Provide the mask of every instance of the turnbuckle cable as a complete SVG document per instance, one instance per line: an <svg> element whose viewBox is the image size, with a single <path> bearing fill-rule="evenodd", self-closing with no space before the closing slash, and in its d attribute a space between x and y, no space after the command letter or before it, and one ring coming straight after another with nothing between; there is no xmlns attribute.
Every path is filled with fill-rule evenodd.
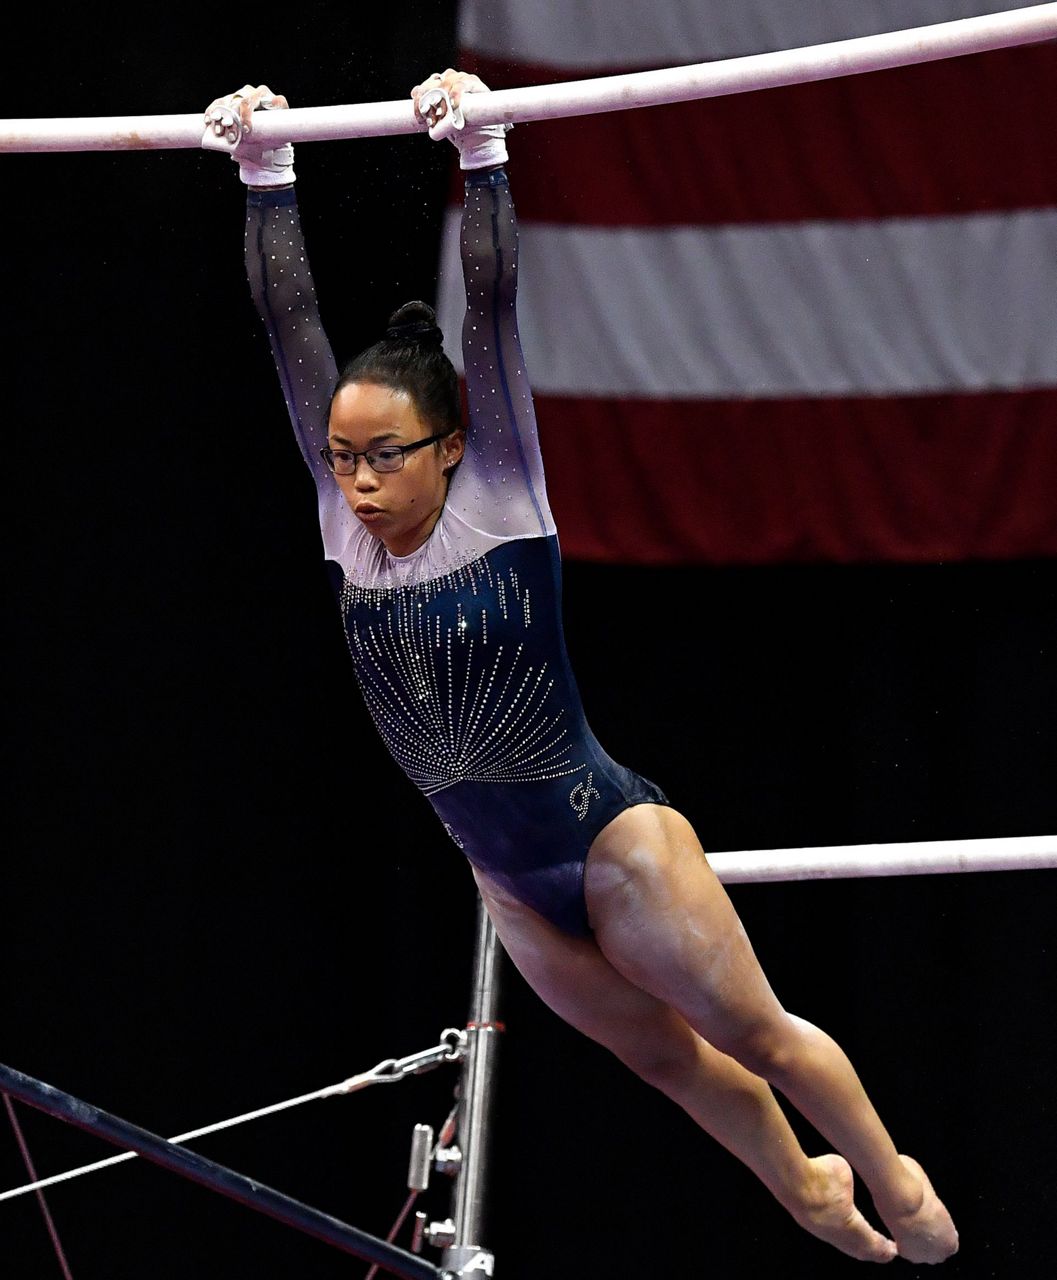
<svg viewBox="0 0 1057 1280"><path fill-rule="evenodd" d="M336 1084L172 1137L168 1141L173 1144L179 1144L320 1099L347 1095L375 1084L391 1084L415 1075L422 1074L448 1062L457 1062L465 1056L467 1036L464 1030L449 1028L444 1030L437 1046L399 1059L386 1059L367 1072L361 1073ZM124 1152L118 1155L41 1179L0 1193L0 1202L11 1199L137 1158L137 1152Z"/></svg>

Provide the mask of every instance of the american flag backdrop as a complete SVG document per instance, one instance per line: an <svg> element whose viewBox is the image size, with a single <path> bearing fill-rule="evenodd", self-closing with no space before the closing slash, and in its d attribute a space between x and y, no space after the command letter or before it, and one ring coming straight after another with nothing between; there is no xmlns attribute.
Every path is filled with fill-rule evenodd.
<svg viewBox="0 0 1057 1280"><path fill-rule="evenodd" d="M782 89L514 127L509 170L522 228L519 316L563 554L568 558L641 564L921 561L1057 556L1057 43L1047 43ZM494 89L685 64L803 46L1027 6L995 0L797 0L461 0L457 65L475 71ZM454 191L444 230L438 298L449 351L456 360L463 302L458 259L458 200Z"/></svg>

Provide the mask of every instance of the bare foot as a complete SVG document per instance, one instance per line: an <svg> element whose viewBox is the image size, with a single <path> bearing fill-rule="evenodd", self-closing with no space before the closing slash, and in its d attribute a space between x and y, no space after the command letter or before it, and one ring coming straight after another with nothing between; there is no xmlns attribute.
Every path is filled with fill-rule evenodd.
<svg viewBox="0 0 1057 1280"><path fill-rule="evenodd" d="M901 1159L908 1170L920 1181L922 1192L921 1204L914 1210L882 1217L895 1239L900 1257L912 1262L931 1264L942 1262L957 1251L959 1242L957 1231L949 1213L938 1197L920 1164L904 1154Z"/></svg>
<svg viewBox="0 0 1057 1280"><path fill-rule="evenodd" d="M892 1261L897 1255L896 1245L871 1226L853 1203L853 1174L848 1162L838 1155L830 1154L810 1160L816 1179L816 1184L809 1196L806 1205L791 1209L794 1217L806 1230L850 1256L859 1260L882 1263Z"/></svg>

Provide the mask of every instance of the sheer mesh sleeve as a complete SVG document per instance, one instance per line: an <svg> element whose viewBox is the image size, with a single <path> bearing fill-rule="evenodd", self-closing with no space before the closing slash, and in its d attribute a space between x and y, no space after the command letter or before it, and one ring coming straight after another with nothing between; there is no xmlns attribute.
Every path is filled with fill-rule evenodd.
<svg viewBox="0 0 1057 1280"><path fill-rule="evenodd" d="M318 450L325 445L330 398L337 381L336 362L322 325L300 224L294 190L247 191L245 260L253 301L265 325L296 440L316 482L319 499L319 516L327 557L339 560L352 532L352 515Z"/></svg>
<svg viewBox="0 0 1057 1280"><path fill-rule="evenodd" d="M517 221L506 172L500 168L475 172L467 176L461 233L461 248L467 307L463 328L463 350L470 418L466 458L458 470L448 499L466 522L484 533L504 539L554 534L554 526L547 499L533 403L517 328L516 307L518 257Z"/></svg>

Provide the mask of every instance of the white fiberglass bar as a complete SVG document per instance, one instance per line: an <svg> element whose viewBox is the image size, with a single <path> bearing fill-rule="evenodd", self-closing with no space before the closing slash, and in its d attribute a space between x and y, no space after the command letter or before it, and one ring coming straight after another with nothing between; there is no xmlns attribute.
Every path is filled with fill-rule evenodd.
<svg viewBox="0 0 1057 1280"><path fill-rule="evenodd" d="M959 840L708 853L708 861L722 883L772 882L815 879L872 877L1057 868L1057 835L1047 836Z"/></svg>
<svg viewBox="0 0 1057 1280"><path fill-rule="evenodd" d="M465 99L464 112L467 124L523 123L694 100L845 76L1057 38L1057 3L1045 3L1020 9L832 43L679 67L549 85L497 91ZM58 151L197 148L202 144L203 118L201 112L186 115L0 120L0 151ZM303 108L257 115L254 124L254 137L265 145L408 134L423 131L408 100L395 102Z"/></svg>

